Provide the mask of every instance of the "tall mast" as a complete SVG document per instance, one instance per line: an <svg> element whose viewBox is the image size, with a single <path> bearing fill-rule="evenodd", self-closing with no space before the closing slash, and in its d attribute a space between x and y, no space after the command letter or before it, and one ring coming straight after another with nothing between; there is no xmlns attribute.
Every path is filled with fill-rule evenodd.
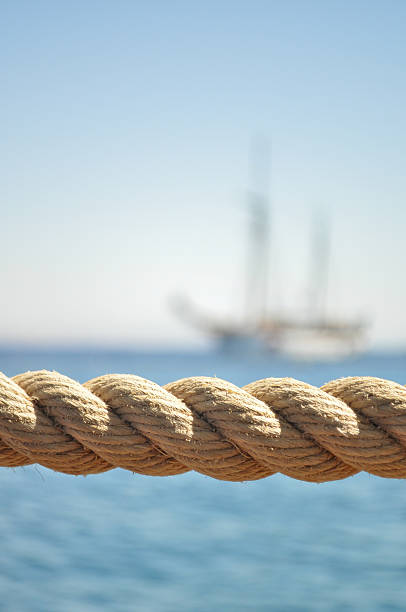
<svg viewBox="0 0 406 612"><path fill-rule="evenodd" d="M267 315L269 259L269 227L270 223L269 198L270 168L270 149L269 142L263 138L254 143L252 152L251 185L249 204L250 213L246 278L246 319L248 324L257 326L263 322Z"/></svg>
<svg viewBox="0 0 406 612"><path fill-rule="evenodd" d="M315 221L313 231L313 239L311 247L311 254L309 304L309 310L310 318L314 321L321 322L325 320L326 316L326 303L329 267L330 245L330 227L325 213L319 211L315 217Z"/></svg>

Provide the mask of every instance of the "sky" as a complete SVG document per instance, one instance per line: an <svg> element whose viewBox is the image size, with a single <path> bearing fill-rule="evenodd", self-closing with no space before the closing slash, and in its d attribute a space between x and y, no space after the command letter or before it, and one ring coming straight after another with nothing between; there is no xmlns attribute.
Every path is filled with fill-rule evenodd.
<svg viewBox="0 0 406 612"><path fill-rule="evenodd" d="M4 0L0 5L1 124L0 155L0 259L1 263L0 344L90 344L112 346L199 346L206 337L176 316L169 305L172 297L185 294L206 313L229 320L243 316L248 215L246 197L252 187L250 153L257 138L267 138L271 144L271 243L269 267L269 312L294 315L306 305L311 278L311 244L320 219L327 219L330 249L326 307L329 316L370 320L372 346L406 346L406 285L404 275L406 248L406 120L405 38L406 6L403 0L211 1L46 1Z"/></svg>

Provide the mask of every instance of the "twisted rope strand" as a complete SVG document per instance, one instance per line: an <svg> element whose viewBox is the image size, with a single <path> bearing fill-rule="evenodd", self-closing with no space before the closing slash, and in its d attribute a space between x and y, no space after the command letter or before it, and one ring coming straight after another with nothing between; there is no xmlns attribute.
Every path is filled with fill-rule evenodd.
<svg viewBox="0 0 406 612"><path fill-rule="evenodd" d="M39 371L23 373L11 379L0 373L0 466L11 467L37 463L54 470L70 474L99 473L118 467L142 474L166 476L193 470L220 480L241 481L263 478L278 472L300 480L315 482L338 480L362 471L388 478L406 478L406 388L394 382L372 377L351 377L329 382L320 389L290 378L258 380L241 389L222 379L203 377L186 378L163 387L134 375L105 375L81 384L56 372Z"/></svg>

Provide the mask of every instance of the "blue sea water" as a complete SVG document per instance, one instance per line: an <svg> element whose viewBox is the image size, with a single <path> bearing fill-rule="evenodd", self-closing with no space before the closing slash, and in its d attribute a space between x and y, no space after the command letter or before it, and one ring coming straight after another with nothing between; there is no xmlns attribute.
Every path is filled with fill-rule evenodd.
<svg viewBox="0 0 406 612"><path fill-rule="evenodd" d="M9 612L93 612L102 610L159 612L224 610L229 611L301 611L406 610L406 482L361 474L343 481L319 485L300 482L278 475L251 483L225 483L193 473L168 478L146 477L119 470L84 478L57 474L36 465L23 468L0 470L0 609ZM240 385L268 376L290 376L318 385L337 377L351 375L373 375L406 383L406 355L373 355L333 364L302 364L274 359L239 359L210 354L163 354L102 351L29 351L4 350L0 352L0 369L9 376L31 369L55 369L81 381L108 372L133 372L162 384L188 375L216 375Z"/></svg>

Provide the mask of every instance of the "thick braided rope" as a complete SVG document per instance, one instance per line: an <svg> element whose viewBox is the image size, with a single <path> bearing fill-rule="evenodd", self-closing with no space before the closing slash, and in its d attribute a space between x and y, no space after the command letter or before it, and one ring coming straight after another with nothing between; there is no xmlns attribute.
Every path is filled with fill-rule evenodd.
<svg viewBox="0 0 406 612"><path fill-rule="evenodd" d="M270 378L254 382L241 389L221 379L202 377L186 378L162 387L152 382L133 375L105 375L81 384L56 372L40 371L21 374L11 379L0 373L0 466L11 467L37 463L57 471L73 474L99 473L119 467L143 474L166 476L194 470L218 479L236 481L254 480L279 472L300 480L319 482L341 479L362 471L388 478L406 478L406 389L397 383L377 378L363 377L346 378L330 382L320 389L290 378L276 379Z"/></svg>

